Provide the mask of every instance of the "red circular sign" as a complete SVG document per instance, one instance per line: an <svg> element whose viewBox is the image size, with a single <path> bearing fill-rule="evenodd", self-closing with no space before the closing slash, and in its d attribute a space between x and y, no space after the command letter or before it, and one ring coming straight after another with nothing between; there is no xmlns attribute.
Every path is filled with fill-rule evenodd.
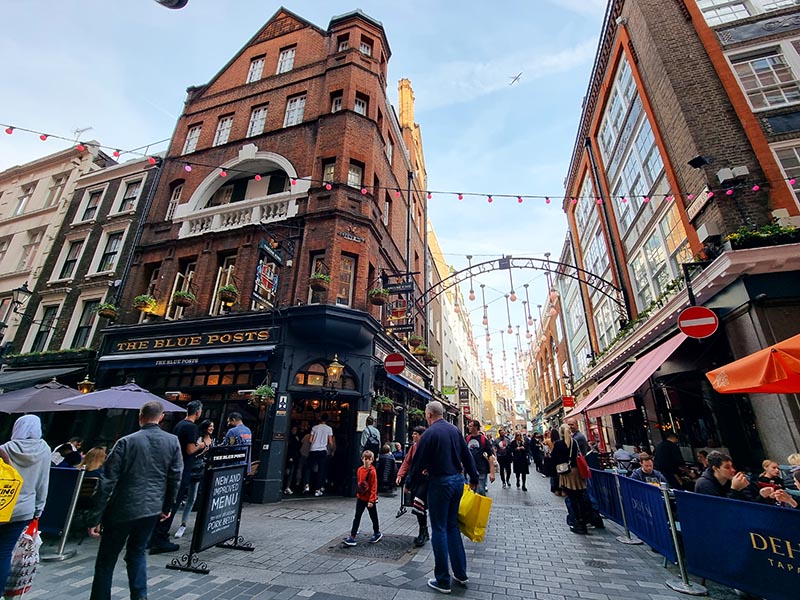
<svg viewBox="0 0 800 600"><path fill-rule="evenodd" d="M384 367L388 374L399 375L405 369L406 363L404 357L398 353L391 353L386 356L384 360Z"/></svg>
<svg viewBox="0 0 800 600"><path fill-rule="evenodd" d="M717 331L719 324L719 319L713 311L703 306L692 306L682 311L678 318L678 328L685 334L690 337L698 339L702 339L710 336Z"/></svg>

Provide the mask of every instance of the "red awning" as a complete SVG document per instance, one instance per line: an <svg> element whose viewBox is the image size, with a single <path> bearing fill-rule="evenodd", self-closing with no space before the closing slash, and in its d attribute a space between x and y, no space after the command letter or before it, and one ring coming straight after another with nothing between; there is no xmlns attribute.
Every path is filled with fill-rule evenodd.
<svg viewBox="0 0 800 600"><path fill-rule="evenodd" d="M571 416L580 414L584 411L612 384L621 376L624 370L620 370L609 377L599 382L597 386L584 398L579 402L576 405L569 414Z"/></svg>
<svg viewBox="0 0 800 600"><path fill-rule="evenodd" d="M636 409L635 401L633 395L688 337L680 331L677 335L664 342L637 359L630 368L604 396L589 411L587 415L591 418L606 416Z"/></svg>

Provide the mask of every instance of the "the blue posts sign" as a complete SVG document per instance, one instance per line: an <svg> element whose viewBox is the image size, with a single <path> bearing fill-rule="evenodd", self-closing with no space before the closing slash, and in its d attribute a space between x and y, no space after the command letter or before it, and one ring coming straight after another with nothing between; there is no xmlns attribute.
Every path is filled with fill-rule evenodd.
<svg viewBox="0 0 800 600"><path fill-rule="evenodd" d="M677 559L663 496L660 487L621 476L620 481L622 492L623 506L630 531L670 561L674 563Z"/></svg>
<svg viewBox="0 0 800 600"><path fill-rule="evenodd" d="M770 600L796 600L800 595L800 510L676 491L676 495L688 572L727 585Z"/></svg>
<svg viewBox="0 0 800 600"><path fill-rule="evenodd" d="M591 469L592 477L587 481L590 491L599 504L599 509L602 515L610 519L616 523L622 526L622 520L621 509L614 474L609 472Z"/></svg>

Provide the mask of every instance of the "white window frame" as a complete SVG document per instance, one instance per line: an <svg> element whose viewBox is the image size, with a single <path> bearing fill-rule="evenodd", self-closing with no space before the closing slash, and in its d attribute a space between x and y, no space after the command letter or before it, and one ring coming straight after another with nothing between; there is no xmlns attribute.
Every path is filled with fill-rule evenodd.
<svg viewBox="0 0 800 600"><path fill-rule="evenodd" d="M328 183L335 183L335 175L336 161L332 160L324 163L323 166L323 182Z"/></svg>
<svg viewBox="0 0 800 600"><path fill-rule="evenodd" d="M127 227L125 228L113 228L104 230L100 240L96 248L88 274L95 276L114 272L119 264L119 260L122 254L127 236ZM119 233L123 234L120 239L119 246L115 254L115 258L110 268L102 271L99 270L100 265L108 246L109 239L113 236Z"/></svg>
<svg viewBox="0 0 800 600"><path fill-rule="evenodd" d="M51 282L60 281L70 281L75 279L76 273L86 247L86 238L82 237L74 237L65 239L62 249L52 273ZM63 271L68 260L75 260L72 269L68 275L64 276ZM74 259L69 258L70 252L76 243L80 243L77 255Z"/></svg>
<svg viewBox="0 0 800 600"><path fill-rule="evenodd" d="M758 112L800 104L800 56L797 49L792 42L800 42L799 38L791 40L781 40L755 48L748 48L746 52L730 53L726 55L732 70L753 111ZM750 70L754 81L758 82L759 78L752 66L756 61L779 58L783 59L786 68L792 77L792 81L785 81L765 86L759 85L748 90L742 80L737 66L750 65ZM783 101L769 104L768 93L780 91ZM765 105L756 106L753 96L760 96ZM774 68L770 71L775 74Z"/></svg>
<svg viewBox="0 0 800 600"><path fill-rule="evenodd" d="M354 256L341 254L338 273L338 278L336 282L336 288L334 291L335 296L334 303L339 306L344 306L348 307L352 306L355 283L357 276L357 258ZM345 286L346 290L345 295L339 295ZM349 271L345 269L345 264L350 266Z"/></svg>
<svg viewBox="0 0 800 600"><path fill-rule="evenodd" d="M83 197L76 213L74 223L82 223L95 222L102 205L108 186L108 183L100 187L87 188L84 193ZM97 204L94 208L94 213L88 218L84 218L89 207L89 203L92 195L99 192Z"/></svg>
<svg viewBox="0 0 800 600"><path fill-rule="evenodd" d="M347 185L351 187L361 188L363 184L363 169L361 166L351 163L348 166L348 170Z"/></svg>
<svg viewBox="0 0 800 600"><path fill-rule="evenodd" d="M84 346L78 346L74 343L79 329L81 327L81 319L88 305L92 303L102 303L104 298L95 296L93 297L80 297L76 303L72 318L64 337L63 348L75 349L92 346L92 341L97 329L99 319L98 319L96 311L90 311L89 316L88 330Z"/></svg>
<svg viewBox="0 0 800 600"><path fill-rule="evenodd" d="M6 272L2 270L2 264L7 254L9 248L14 237L10 235L0 239L0 272Z"/></svg>
<svg viewBox="0 0 800 600"><path fill-rule="evenodd" d="M261 55L252 59L251 60L246 81L247 84L252 83L259 81L262 77L265 59L265 56Z"/></svg>
<svg viewBox="0 0 800 600"><path fill-rule="evenodd" d="M341 111L343 107L343 95L341 92L340 94L333 96L331 100L331 113L335 113Z"/></svg>
<svg viewBox="0 0 800 600"><path fill-rule="evenodd" d="M39 304L34 320L36 322L30 329L24 345L26 353L32 351L34 347L34 343L39 334L45 332L44 343L38 351L47 351L60 316L62 305L60 300L58 303ZM45 320L44 318L49 309L55 308L55 313L51 320Z"/></svg>
<svg viewBox="0 0 800 600"><path fill-rule="evenodd" d="M288 127L302 123L303 119L306 100L306 94L302 94L287 99L284 121L283 127Z"/></svg>
<svg viewBox="0 0 800 600"><path fill-rule="evenodd" d="M44 229L28 230L26 233L28 238L22 248L18 265L15 271L30 271L33 267L44 236Z"/></svg>
<svg viewBox="0 0 800 600"><path fill-rule="evenodd" d="M188 292L192 292L192 284L197 266L195 260L185 265L182 271L177 272L174 279L172 289L170 293L170 299L165 316L165 320L173 320L183 318L184 307L176 305L171 301L176 291Z"/></svg>
<svg viewBox="0 0 800 600"><path fill-rule="evenodd" d="M337 51L341 52L345 51L349 49L349 39L345 39L338 42Z"/></svg>
<svg viewBox="0 0 800 600"><path fill-rule="evenodd" d="M276 74L286 73L292 70L293 68L296 52L296 46L292 46L281 50L279 56Z"/></svg>
<svg viewBox="0 0 800 600"><path fill-rule="evenodd" d="M393 143L390 136L387 136L385 151L387 159L391 167L393 157Z"/></svg>
<svg viewBox="0 0 800 600"><path fill-rule="evenodd" d="M712 27L737 20L749 17L755 14L754 8L747 0L698 0L697 4L703 15L708 25Z"/></svg>
<svg viewBox="0 0 800 600"><path fill-rule="evenodd" d="M354 104L354 112L363 116L367 116L368 106L368 101L356 96Z"/></svg>
<svg viewBox="0 0 800 600"><path fill-rule="evenodd" d="M16 205L12 215L14 217L22 215L27 207L36 190L37 185L37 181L21 185L21 194L17 199Z"/></svg>
<svg viewBox="0 0 800 600"><path fill-rule="evenodd" d="M787 187L793 192L796 204L800 209L800 139L793 139L771 145L771 149L776 161L779 165L783 173ZM798 166L792 167L790 172L787 168L783 163L778 153L785 150L792 150L798 162ZM793 186L790 182L791 179L795 179L795 183Z"/></svg>
<svg viewBox="0 0 800 600"><path fill-rule="evenodd" d="M362 39L359 44L359 51L364 55L370 57L372 56L373 44L366 40Z"/></svg>
<svg viewBox="0 0 800 600"><path fill-rule="evenodd" d="M183 155L191 153L195 151L202 131L202 124L190 126L187 132L183 149L181 153Z"/></svg>
<svg viewBox="0 0 800 600"><path fill-rule="evenodd" d="M233 115L227 115L219 117L215 136L212 145L214 147L222 145L228 142L233 123Z"/></svg>
<svg viewBox="0 0 800 600"><path fill-rule="evenodd" d="M223 309L222 301L219 297L219 288L224 285L233 284L237 284L234 277L237 255L223 257L223 263L218 269L215 287L208 313L211 316L217 316L227 314Z"/></svg>
<svg viewBox="0 0 800 600"><path fill-rule="evenodd" d="M69 179L69 173L63 173L52 176L52 180L45 203L45 207L56 206L59 202Z"/></svg>
<svg viewBox="0 0 800 600"><path fill-rule="evenodd" d="M137 176L121 181L117 194L118 198L115 202L117 206L117 213L121 213L134 212L144 187L144 176ZM128 188L132 185L137 183L139 184L134 196L127 196ZM127 209L125 204L131 204Z"/></svg>
<svg viewBox="0 0 800 600"><path fill-rule="evenodd" d="M181 197L184 183L180 183L174 187L167 207L167 211L165 216L165 220L169 221L173 219L175 211L179 205Z"/></svg>
<svg viewBox="0 0 800 600"><path fill-rule="evenodd" d="M251 111L250 119L248 124L248 128L246 137L251 137L260 135L264 132L268 111L268 105L261 105L263 106L254 107Z"/></svg>

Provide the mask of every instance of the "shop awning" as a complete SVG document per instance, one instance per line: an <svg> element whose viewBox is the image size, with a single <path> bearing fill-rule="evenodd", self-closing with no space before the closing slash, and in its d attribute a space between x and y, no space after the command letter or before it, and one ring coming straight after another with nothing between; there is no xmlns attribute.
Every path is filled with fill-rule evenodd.
<svg viewBox="0 0 800 600"><path fill-rule="evenodd" d="M271 352L275 347L274 343L269 345L258 345L242 347L218 348L211 348L162 352L114 354L102 356L99 360L99 369L125 368L187 366L203 364L220 364L264 361L268 359Z"/></svg>
<svg viewBox="0 0 800 600"><path fill-rule="evenodd" d="M432 400L432 396L429 391L417 384L411 381L396 375L390 374L387 373L387 378L396 382L429 401Z"/></svg>
<svg viewBox="0 0 800 600"><path fill-rule="evenodd" d="M81 367L70 367L39 369L13 370L8 370L0 372L0 387L8 391L23 388L33 384L46 381L59 376L81 370L86 370L85 366Z"/></svg>
<svg viewBox="0 0 800 600"><path fill-rule="evenodd" d="M609 377L599 382L597 386L570 411L569 416L581 414L583 412L598 399L603 392L612 384L619 379L624 372L624 370L620 370Z"/></svg>
<svg viewBox="0 0 800 600"><path fill-rule="evenodd" d="M677 335L664 342L637 359L624 375L615 383L603 397L588 410L588 416L593 419L599 417L630 411L636 408L634 394L649 378L672 354L688 337L680 331Z"/></svg>

